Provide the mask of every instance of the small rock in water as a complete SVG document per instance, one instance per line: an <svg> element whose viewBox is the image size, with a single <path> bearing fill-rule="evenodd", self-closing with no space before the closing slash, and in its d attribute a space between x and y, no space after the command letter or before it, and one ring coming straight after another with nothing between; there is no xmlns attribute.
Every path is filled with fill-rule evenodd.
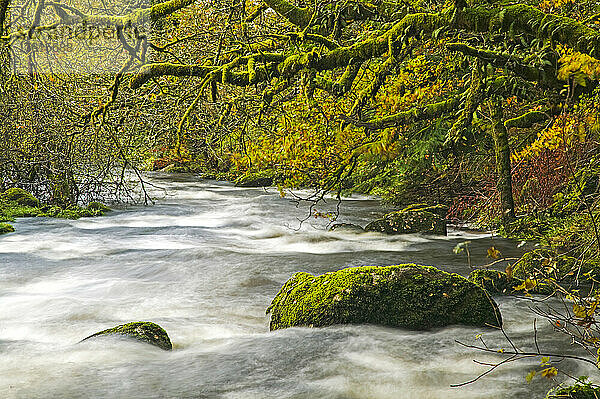
<svg viewBox="0 0 600 399"><path fill-rule="evenodd" d="M240 187L250 187L248 188L257 187L267 187L273 185L274 182L273 173L274 172L267 170L255 173L248 173L237 178L234 182L235 186Z"/></svg>
<svg viewBox="0 0 600 399"><path fill-rule="evenodd" d="M329 228L330 231L337 231L358 232L365 232L365 230L360 226L355 224L349 223L336 223Z"/></svg>
<svg viewBox="0 0 600 399"><path fill-rule="evenodd" d="M444 213L444 207L440 205L432 206L426 206L421 203L416 205L412 205L402 210L389 213L378 219L370 223L365 227L365 231L379 232L392 235L397 234L403 234L416 233L442 235L447 235L447 231L446 220L439 215Z"/></svg>
<svg viewBox="0 0 600 399"><path fill-rule="evenodd" d="M165 330L157 324L150 322L131 322L98 332L83 339L82 342L91 338L106 336L117 335L134 339L151 344L165 350L172 350L172 345L169 337Z"/></svg>

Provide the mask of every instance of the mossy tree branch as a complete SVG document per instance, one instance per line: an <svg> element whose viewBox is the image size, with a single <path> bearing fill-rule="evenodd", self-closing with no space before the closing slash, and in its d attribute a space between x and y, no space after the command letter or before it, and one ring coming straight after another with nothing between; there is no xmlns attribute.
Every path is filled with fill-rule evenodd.
<svg viewBox="0 0 600 399"><path fill-rule="evenodd" d="M356 126L363 127L373 130L378 130L403 124L408 124L437 117L449 112L456 111L459 107L464 98L464 93L454 96L446 100L436 103L427 105L423 107L418 107L391 115L379 118L375 118L368 121L361 121L345 115L340 115L339 118Z"/></svg>
<svg viewBox="0 0 600 399"><path fill-rule="evenodd" d="M548 109L544 111L531 111L519 116L505 121L504 124L507 129L514 128L529 128L538 123L544 123L552 118L552 114L556 113L556 109Z"/></svg>
<svg viewBox="0 0 600 399"><path fill-rule="evenodd" d="M445 46L449 49L447 50L460 52L468 56L474 57L495 67L505 69L513 72L520 77L526 80L540 83L553 88L562 87L563 83L556 78L556 65L529 65L521 58L514 55L499 52L491 50L475 48L463 43L450 43Z"/></svg>

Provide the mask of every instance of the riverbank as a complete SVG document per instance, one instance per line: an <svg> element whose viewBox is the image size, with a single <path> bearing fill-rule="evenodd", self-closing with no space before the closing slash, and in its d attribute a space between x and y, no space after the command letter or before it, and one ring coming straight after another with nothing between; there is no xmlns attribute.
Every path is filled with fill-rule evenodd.
<svg viewBox="0 0 600 399"><path fill-rule="evenodd" d="M77 219L84 217L94 217L103 215L111 209L99 202L91 202L85 207L81 207L76 205L64 206L45 204L36 198L31 193L19 188L10 188L0 194L0 234L4 234L16 231L13 226L7 222L14 222L16 218L31 217L49 217L54 218Z"/></svg>

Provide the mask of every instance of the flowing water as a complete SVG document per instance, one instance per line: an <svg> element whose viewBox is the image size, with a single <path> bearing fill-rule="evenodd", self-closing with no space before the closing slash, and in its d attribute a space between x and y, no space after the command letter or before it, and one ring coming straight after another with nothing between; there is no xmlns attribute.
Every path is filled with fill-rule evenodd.
<svg viewBox="0 0 600 399"><path fill-rule="evenodd" d="M205 181L192 177L154 175L154 181L168 193L153 206L116 210L104 217L75 220L24 218L15 223L18 232L0 237L0 398L453 398L542 398L552 382L537 378L528 385L524 377L540 360L509 363L475 383L455 389L449 385L464 382L488 369L472 361L499 361L502 357L466 349L454 341L473 343L480 332L489 345L509 346L498 331L457 326L426 332L416 332L377 326L338 326L316 329L298 327L269 333L266 309L282 284L297 270L318 274L351 266L396 264L410 262L434 265L441 269L466 275L470 270L465 254L453 255L452 247L468 239L474 264L486 264L485 251L492 244L507 256L518 254L515 243L484 235L452 232L446 238L414 235L389 236L326 231L327 220L313 218L300 225L310 208L279 196L275 190L233 188L230 184ZM175 347L169 353L147 344L118 339L78 341L95 332L130 321L151 320L166 329ZM532 321L526 300L497 297L508 333L525 348L532 348ZM376 200L365 198L345 199L340 220L364 225L383 212ZM566 340L541 322L538 335L542 349L569 350ZM560 367L577 375L585 371L565 361ZM335 210L335 201L330 201L321 211Z"/></svg>

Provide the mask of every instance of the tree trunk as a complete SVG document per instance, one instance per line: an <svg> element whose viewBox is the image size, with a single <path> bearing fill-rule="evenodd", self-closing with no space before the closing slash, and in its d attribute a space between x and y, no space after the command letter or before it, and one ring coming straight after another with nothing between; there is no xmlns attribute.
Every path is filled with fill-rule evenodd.
<svg viewBox="0 0 600 399"><path fill-rule="evenodd" d="M507 130L504 124L503 117L502 101L501 96L490 100L490 108L493 126L492 127L492 136L494 140L494 144L496 163L497 179L497 188L500 194L501 200L502 222L503 226L506 227L515 220L514 202L512 190L511 164L510 157L510 150Z"/></svg>

